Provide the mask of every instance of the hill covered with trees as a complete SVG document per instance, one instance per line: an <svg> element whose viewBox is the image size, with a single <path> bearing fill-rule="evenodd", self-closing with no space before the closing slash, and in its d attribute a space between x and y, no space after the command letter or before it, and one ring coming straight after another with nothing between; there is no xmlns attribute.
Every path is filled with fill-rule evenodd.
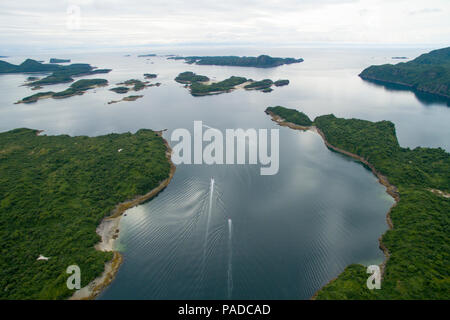
<svg viewBox="0 0 450 320"><path fill-rule="evenodd" d="M417 92L421 92L439 96L450 100L450 47L435 50L420 56L415 59L408 62L402 62L394 65L390 64L375 66L371 66L362 71L359 76L363 79L376 82L383 84L391 84L410 89Z"/></svg>

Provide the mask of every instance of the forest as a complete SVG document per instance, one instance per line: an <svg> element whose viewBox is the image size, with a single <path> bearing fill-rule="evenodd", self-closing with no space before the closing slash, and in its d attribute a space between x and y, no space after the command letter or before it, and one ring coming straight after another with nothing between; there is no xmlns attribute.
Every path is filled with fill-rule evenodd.
<svg viewBox="0 0 450 320"><path fill-rule="evenodd" d="M28 129L17 129L0 133L0 227L1 250L0 269L0 299L60 299L69 297L72 293L66 286L66 267L75 264L81 268L81 279L83 287L103 272L105 262L112 258L112 252L98 252L93 246L101 240L96 233L96 228L102 219L110 214L117 204L147 193L169 176L170 165L165 155L167 149L162 138L154 131L141 129L135 133L111 134L95 137L80 136L72 137L65 135L54 136L38 135L39 131ZM37 260L39 255L46 256L48 260Z"/></svg>

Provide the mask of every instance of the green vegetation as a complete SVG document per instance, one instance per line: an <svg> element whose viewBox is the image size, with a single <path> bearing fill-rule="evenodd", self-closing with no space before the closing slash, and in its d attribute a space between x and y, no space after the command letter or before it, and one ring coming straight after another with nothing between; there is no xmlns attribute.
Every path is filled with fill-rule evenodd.
<svg viewBox="0 0 450 320"><path fill-rule="evenodd" d="M110 214L117 204L148 192L169 176L170 165L165 155L167 149L162 138L152 130L140 130L136 133L112 134L97 137L41 136L37 136L38 130L17 129L0 134L0 216L0 237L2 241L0 265L0 299L63 299L74 293L66 288L67 277L66 268L74 263L80 267L83 287L103 272L105 262L112 258L112 253L96 251L94 246L100 239L96 232L96 228L102 219ZM40 254L49 257L48 261L36 261Z"/></svg>
<svg viewBox="0 0 450 320"><path fill-rule="evenodd" d="M268 88L269 88L275 83L271 80L269 79L265 79L260 81L255 81L243 87L246 89L251 90L253 89L256 90L262 90Z"/></svg>
<svg viewBox="0 0 450 320"><path fill-rule="evenodd" d="M147 79L152 79L157 78L157 74L148 73L144 73L144 78Z"/></svg>
<svg viewBox="0 0 450 320"><path fill-rule="evenodd" d="M217 94L227 92L235 88L236 86L246 82L247 80L246 78L242 77L231 76L231 77L222 81L213 83L208 85L196 82L192 83L189 87L190 89L191 95L196 96L202 96L206 95Z"/></svg>
<svg viewBox="0 0 450 320"><path fill-rule="evenodd" d="M177 82L185 84L191 84L197 82L206 82L210 80L208 77L202 75L198 75L192 72L188 71L187 71L179 74L175 79Z"/></svg>
<svg viewBox="0 0 450 320"><path fill-rule="evenodd" d="M231 91L233 89L237 86L246 82L250 83L243 87L247 90L260 90L263 92L269 92L273 91L271 87L274 83L271 79L266 79L259 81L254 81L250 79L246 79L245 77L238 77L234 76L219 82L215 82L208 84L200 83L202 82L206 82L210 80L207 76L199 75L189 71L185 72L181 73L174 80L180 83L186 84L193 96L200 96L218 94ZM281 80L284 81L290 81L286 80Z"/></svg>
<svg viewBox="0 0 450 320"><path fill-rule="evenodd" d="M48 92L40 92L24 98L20 101L17 103L32 103L36 102L40 99L48 97L52 97L54 94L54 92L50 91Z"/></svg>
<svg viewBox="0 0 450 320"><path fill-rule="evenodd" d="M303 62L303 59L287 58L281 58L271 57L267 55L261 55L257 57L249 57L227 56L200 56L178 57L170 57L167 59L178 60L185 60L187 64L209 65L229 66L250 67L267 68L280 66L285 64L289 64Z"/></svg>
<svg viewBox="0 0 450 320"><path fill-rule="evenodd" d="M110 90L115 92L119 94L124 94L129 92L130 88L122 86L119 87L115 87L110 89Z"/></svg>
<svg viewBox="0 0 450 320"><path fill-rule="evenodd" d="M108 83L108 81L104 79L83 79L75 82L67 89L63 91L59 92L43 92L39 93L26 97L16 103L30 103L38 101L40 99L51 97L56 98L66 98L75 95L80 95L84 94L88 90L97 87L102 86L106 86Z"/></svg>
<svg viewBox="0 0 450 320"><path fill-rule="evenodd" d="M278 80L274 82L274 85L277 87L288 85L290 82L289 80L285 79L281 80Z"/></svg>
<svg viewBox="0 0 450 320"><path fill-rule="evenodd" d="M74 81L72 77L77 76L89 75L107 73L111 71L111 69L96 69L88 64L74 64L63 66L56 64L44 64L31 59L27 59L21 65L14 65L4 61L0 61L0 73L18 73L41 72L53 72L51 75L39 80L27 83L30 86L37 86L54 84L71 82Z"/></svg>
<svg viewBox="0 0 450 320"><path fill-rule="evenodd" d="M280 117L286 121L297 125L304 126L308 126L312 125L312 122L308 116L302 112L298 111L299 110L285 108L281 106L278 106L274 107L269 107L264 111L267 113L272 113Z"/></svg>
<svg viewBox="0 0 450 320"><path fill-rule="evenodd" d="M50 75L40 80L26 84L30 86L44 85L48 85L62 83L66 83L74 81L73 76L79 76L99 74L109 73L112 69L95 69L88 64L73 64L66 66L60 66L60 69L54 72Z"/></svg>
<svg viewBox="0 0 450 320"><path fill-rule="evenodd" d="M135 100L139 99L143 97L143 95L132 95L125 97L119 100L113 100L108 102L108 104L112 104L117 103L123 101L137 101Z"/></svg>
<svg viewBox="0 0 450 320"><path fill-rule="evenodd" d="M39 77L32 76L28 76L30 77L27 77L27 81L35 81L39 79Z"/></svg>
<svg viewBox="0 0 450 320"><path fill-rule="evenodd" d="M337 118L333 115L325 115L316 118L313 124L320 129L329 143L334 146L362 157L374 166L378 172L387 177L390 183L397 187L400 197L398 204L392 208L390 215L394 228L386 232L382 237L382 242L390 253L380 290L370 290L365 286L368 275L363 265L352 265L346 268L344 272L318 292L317 299L450 299L450 276L448 267L450 262L450 199L431 192L433 188L448 193L450 189L450 154L439 148L418 148L412 149L400 147L397 141L394 124L388 121L372 122L363 120Z"/></svg>
<svg viewBox="0 0 450 320"><path fill-rule="evenodd" d="M69 63L72 61L69 59L65 59L51 58L49 62L50 63Z"/></svg>
<svg viewBox="0 0 450 320"><path fill-rule="evenodd" d="M385 84L393 84L399 86L408 88L414 91L427 93L450 99L450 47L432 51L426 54L424 54L409 62L402 62L395 65L388 64L377 66L372 66L364 70L359 76L364 79Z"/></svg>
<svg viewBox="0 0 450 320"><path fill-rule="evenodd" d="M137 91L141 90L147 87L149 82L143 82L140 80L135 79L131 79L121 83L118 83L118 85L127 86L133 86L132 90ZM117 93L125 93L122 91L124 91L123 89L119 89L119 92ZM124 87L120 87L118 88L123 88Z"/></svg>
<svg viewBox="0 0 450 320"><path fill-rule="evenodd" d="M61 66L52 64L43 64L35 60L27 59L23 63L19 65L15 65L4 61L0 61L0 73L17 73L38 72L44 72L55 71L61 68Z"/></svg>
<svg viewBox="0 0 450 320"><path fill-rule="evenodd" d="M67 89L61 92L58 92L52 95L53 98L64 98L69 97L75 95L80 95L84 94L84 92L90 89L101 86L106 86L108 83L108 81L104 79L83 79L75 82Z"/></svg>

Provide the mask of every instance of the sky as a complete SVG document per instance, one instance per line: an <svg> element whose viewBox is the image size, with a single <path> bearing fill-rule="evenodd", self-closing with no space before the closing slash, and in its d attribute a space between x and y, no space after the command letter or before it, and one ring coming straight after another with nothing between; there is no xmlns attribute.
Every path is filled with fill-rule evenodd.
<svg viewBox="0 0 450 320"><path fill-rule="evenodd" d="M293 46L305 44L336 44L403 46L425 45L450 46L450 0L223 0L219 1L207 0L0 0L0 52L31 49L40 50L52 48L89 48L192 45L254 45Z"/></svg>

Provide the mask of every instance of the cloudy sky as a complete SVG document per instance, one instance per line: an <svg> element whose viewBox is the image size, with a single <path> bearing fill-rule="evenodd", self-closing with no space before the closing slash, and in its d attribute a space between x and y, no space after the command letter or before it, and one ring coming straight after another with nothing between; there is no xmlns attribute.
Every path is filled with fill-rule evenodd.
<svg viewBox="0 0 450 320"><path fill-rule="evenodd" d="M450 45L450 0L225 0L78 0L0 0L0 48L11 50L33 47L37 49L50 46L54 48L65 47L91 48L154 45L253 45L262 44L266 45L333 44L427 45Z"/></svg>

